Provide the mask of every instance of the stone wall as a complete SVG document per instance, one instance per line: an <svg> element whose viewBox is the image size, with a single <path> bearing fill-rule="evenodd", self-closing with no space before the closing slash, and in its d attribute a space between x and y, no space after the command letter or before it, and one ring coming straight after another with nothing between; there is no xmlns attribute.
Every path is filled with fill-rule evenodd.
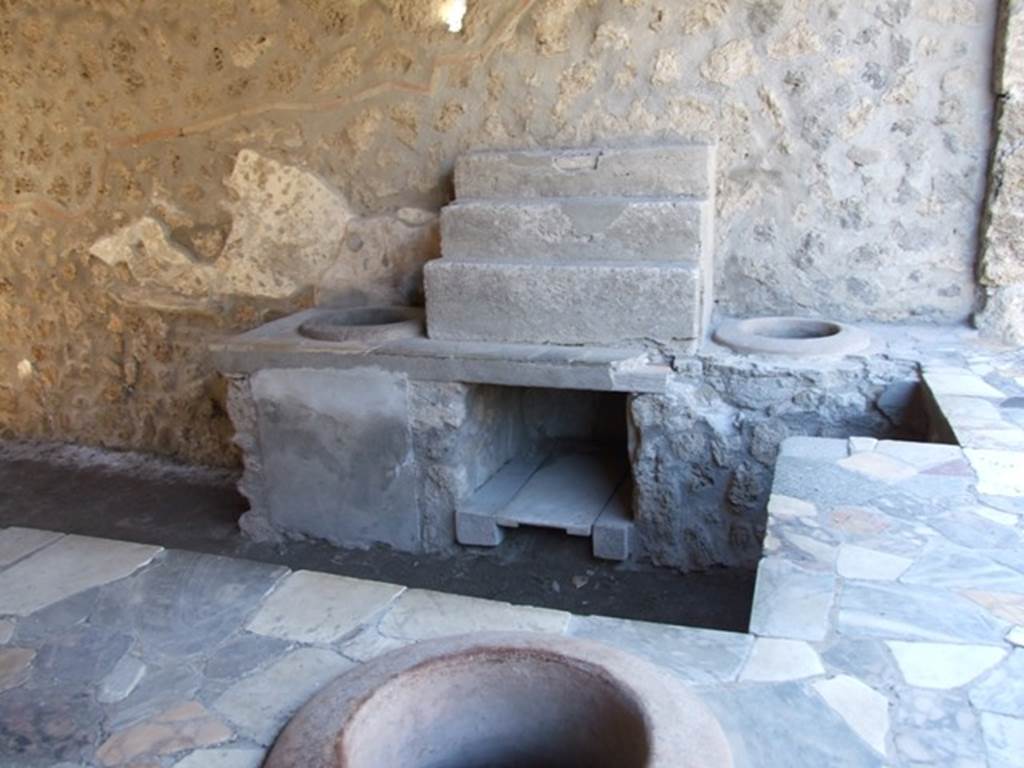
<svg viewBox="0 0 1024 768"><path fill-rule="evenodd" d="M727 356L695 358L672 380L665 394L640 394L630 398L631 458L634 481L634 511L643 556L654 563L694 571L717 565L753 568L761 554L767 502L780 443L791 436L862 436L912 438L923 436L922 410L917 401L916 366L906 359L877 357L813 363L759 361Z"/></svg>
<svg viewBox="0 0 1024 768"><path fill-rule="evenodd" d="M975 321L983 333L1017 344L1024 344L1024 150L1024 15L1024 4L1016 0L1003 0L999 27L998 58L993 85L998 98L998 108L995 126L996 139L993 151L979 277L985 288L984 306Z"/></svg>
<svg viewBox="0 0 1024 768"><path fill-rule="evenodd" d="M210 335L245 328L321 299L417 301L421 264L437 253L436 210L448 200L452 159L469 148L576 145L709 136L719 140L716 292L721 312L820 312L846 319L961 321L975 308L974 258L991 123L990 60L996 0L486 0L470 0L462 31L450 32L442 17L451 0L213 0L201 3L146 3L130 0L0 0L0 435L63 439L162 452L192 461L232 464L222 381L212 373L203 348Z"/></svg>

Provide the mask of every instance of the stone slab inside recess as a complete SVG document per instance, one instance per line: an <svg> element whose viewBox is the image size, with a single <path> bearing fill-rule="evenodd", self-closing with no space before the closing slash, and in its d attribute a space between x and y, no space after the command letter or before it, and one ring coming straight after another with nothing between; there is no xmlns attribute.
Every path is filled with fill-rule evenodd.
<svg viewBox="0 0 1024 768"><path fill-rule="evenodd" d="M502 529L532 526L562 530L569 535L594 537L595 555L608 559L627 560L633 525L629 511L628 470L625 452L606 445L583 445L574 443L556 445L510 461L470 497L456 507L456 533L459 544L480 546L497 546L505 537Z"/></svg>

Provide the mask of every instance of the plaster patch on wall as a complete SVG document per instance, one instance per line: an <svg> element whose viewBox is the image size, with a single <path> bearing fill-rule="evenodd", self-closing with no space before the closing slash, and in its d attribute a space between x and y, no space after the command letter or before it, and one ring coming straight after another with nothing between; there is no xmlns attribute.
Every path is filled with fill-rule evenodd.
<svg viewBox="0 0 1024 768"><path fill-rule="evenodd" d="M344 198L320 178L299 168L282 164L248 149L239 152L232 172L225 184L236 196L224 206L232 213L232 227L220 255L212 264L204 263L172 239L168 225L148 214L93 243L88 252L110 266L124 265L135 280L136 288L152 289L151 294L137 290L127 291L132 303L167 307L169 297L196 298L236 294L282 299L315 285L338 256L352 213ZM153 203L161 202L158 189Z"/></svg>
<svg viewBox="0 0 1024 768"><path fill-rule="evenodd" d="M687 35L694 35L710 29L718 25L724 18L728 10L728 0L707 0L687 3L688 7L683 10L681 24L681 31Z"/></svg>
<svg viewBox="0 0 1024 768"><path fill-rule="evenodd" d="M145 216L94 242L88 252L109 266L125 265L138 285L184 296L203 296L208 295L215 273L211 268L196 262L184 248L172 240L167 225L149 216Z"/></svg>
<svg viewBox="0 0 1024 768"><path fill-rule="evenodd" d="M288 166L247 149L239 152L233 171L225 183L238 199L225 205L234 218L221 259L223 272L219 282L226 292L282 298L302 288L315 284L336 257L352 213L344 197L316 175L293 166Z"/></svg>
<svg viewBox="0 0 1024 768"><path fill-rule="evenodd" d="M652 84L661 85L679 80L681 76L680 68L681 64L679 55L675 50L669 49L664 49L659 51L655 59L651 79Z"/></svg>

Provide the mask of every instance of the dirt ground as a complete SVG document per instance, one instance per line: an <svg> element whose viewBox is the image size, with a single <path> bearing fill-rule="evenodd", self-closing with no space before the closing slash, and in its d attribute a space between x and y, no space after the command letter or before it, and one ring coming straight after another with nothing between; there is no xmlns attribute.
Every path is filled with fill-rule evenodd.
<svg viewBox="0 0 1024 768"><path fill-rule="evenodd" d="M167 547L229 556L461 594L561 609L580 614L595 614L666 623L746 631L754 583L754 572L722 570L698 575L683 575L667 570L636 571L591 558L588 540L540 530L511 531L505 544L495 550L452 558L433 558L381 549L347 550L319 542L296 541L278 545L251 542L241 535L235 523L247 505L228 479L188 475L165 476L132 466L77 466L37 459L9 457L0 459L0 526L25 526L160 545Z"/></svg>

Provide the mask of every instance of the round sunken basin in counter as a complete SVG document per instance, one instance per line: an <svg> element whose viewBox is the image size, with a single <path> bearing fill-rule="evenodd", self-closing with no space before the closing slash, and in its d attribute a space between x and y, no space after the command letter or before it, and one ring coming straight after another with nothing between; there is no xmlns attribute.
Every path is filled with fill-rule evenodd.
<svg viewBox="0 0 1024 768"><path fill-rule="evenodd" d="M318 314L302 323L298 329L299 334L308 338L327 341L367 341L380 342L424 336L424 311L417 307L389 306L368 306L327 311Z"/></svg>
<svg viewBox="0 0 1024 768"><path fill-rule="evenodd" d="M780 316L725 320L714 333L714 340L740 353L795 356L847 355L863 352L870 346L871 340L867 333L853 326L824 319Z"/></svg>

